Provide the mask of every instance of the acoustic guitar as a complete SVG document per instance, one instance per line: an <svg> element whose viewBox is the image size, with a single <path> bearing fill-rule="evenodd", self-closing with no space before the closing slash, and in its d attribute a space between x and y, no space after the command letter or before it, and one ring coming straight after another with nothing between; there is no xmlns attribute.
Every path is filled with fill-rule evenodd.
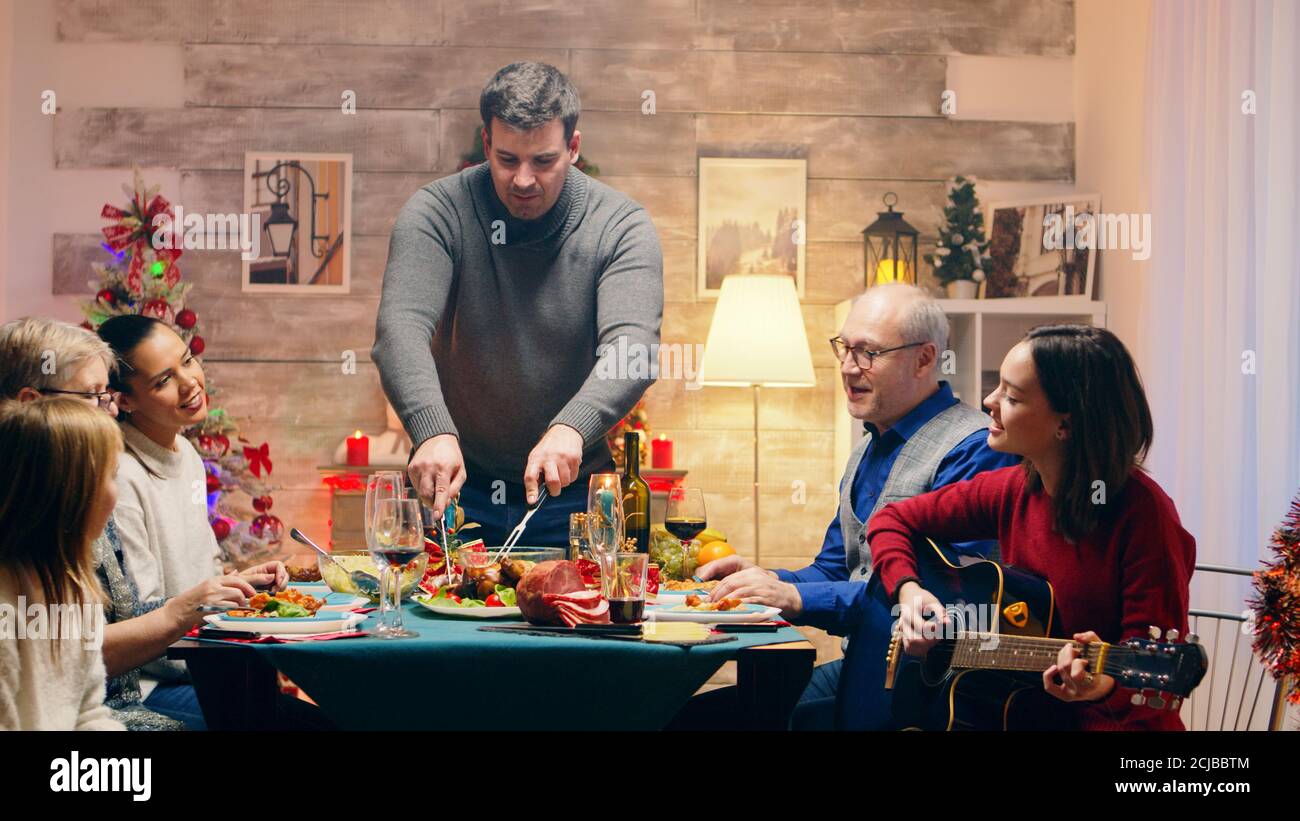
<svg viewBox="0 0 1300 821"><path fill-rule="evenodd" d="M1175 628L1163 634L1158 627L1150 627L1149 638L1133 637L1117 643L1097 642L1082 644L1054 635L1055 599L1051 583L1032 574L990 560L962 554L928 539L915 545L921 586L945 604L950 623L942 629L942 638L921 660L903 654L901 635L895 629L885 660L885 688L892 691L892 722L897 729L954 730L1068 729L1075 726L1079 708L1058 700L1043 690L1041 676L1055 662L1062 646L1073 642L1089 662L1088 670L1113 676L1118 687L1134 690L1133 701L1157 709L1178 710L1184 698L1200 683L1208 668L1207 654L1194 634L1179 643Z"/></svg>

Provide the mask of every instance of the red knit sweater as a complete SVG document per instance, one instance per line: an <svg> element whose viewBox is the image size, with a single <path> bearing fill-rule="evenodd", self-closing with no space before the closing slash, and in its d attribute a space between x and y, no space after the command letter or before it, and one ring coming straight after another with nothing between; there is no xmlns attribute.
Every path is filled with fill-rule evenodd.
<svg viewBox="0 0 1300 821"><path fill-rule="evenodd" d="M1000 542L1002 562L1048 579L1055 589L1059 632L1066 635L1092 630L1111 643L1135 635L1145 636L1150 625L1187 632L1190 581L1195 557L1195 539L1182 527L1173 502L1154 481L1141 470L1134 470L1119 494L1111 494L1106 501L1115 508L1111 516L1077 544L1071 544L1055 531L1051 497L1041 490L1029 493L1024 469L1017 466L982 473L975 477L883 508L869 521L868 535L873 565L892 596L902 579L918 574L911 546L913 533L948 542L995 538ZM1108 699L1082 707L1081 724L1086 729L1185 729L1177 713L1130 705L1131 691L1117 689Z"/></svg>

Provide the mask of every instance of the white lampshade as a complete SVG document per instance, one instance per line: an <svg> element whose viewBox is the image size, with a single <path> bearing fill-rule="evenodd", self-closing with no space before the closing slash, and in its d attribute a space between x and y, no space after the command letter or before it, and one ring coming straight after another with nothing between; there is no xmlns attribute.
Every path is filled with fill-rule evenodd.
<svg viewBox="0 0 1300 821"><path fill-rule="evenodd" d="M816 382L803 319L794 283L790 277L781 275L731 275L723 279L720 296L711 323L700 368L700 380L704 386L814 387Z"/></svg>

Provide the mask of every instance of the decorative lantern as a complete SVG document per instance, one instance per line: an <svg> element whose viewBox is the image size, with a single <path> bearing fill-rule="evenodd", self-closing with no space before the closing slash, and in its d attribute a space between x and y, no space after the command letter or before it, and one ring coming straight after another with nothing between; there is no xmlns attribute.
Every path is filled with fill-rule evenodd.
<svg viewBox="0 0 1300 821"><path fill-rule="evenodd" d="M290 214L289 205L281 201L271 204L270 214L264 225L264 229L271 247L272 256L278 258L288 258L293 247L296 236L298 223Z"/></svg>
<svg viewBox="0 0 1300 821"><path fill-rule="evenodd" d="M864 279L866 288L893 282L917 284L918 239L920 233L903 219L903 212L895 212L893 206L899 201L895 192L887 192L882 199L888 210L884 212L878 212L878 219L863 230L864 246Z"/></svg>

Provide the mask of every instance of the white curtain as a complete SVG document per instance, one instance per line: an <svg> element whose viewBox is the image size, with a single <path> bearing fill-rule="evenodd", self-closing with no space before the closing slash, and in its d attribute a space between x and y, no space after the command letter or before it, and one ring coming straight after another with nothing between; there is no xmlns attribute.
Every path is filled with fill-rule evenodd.
<svg viewBox="0 0 1300 821"><path fill-rule="evenodd" d="M1155 444L1148 466L1176 503L1186 527L1198 538L1198 562L1253 568L1266 553L1266 541L1300 487L1300 202L1300 16L1296 0L1155 0L1151 25L1145 133L1152 222L1151 278L1147 290L1144 376L1155 415ZM1203 574L1193 584L1193 605L1240 612L1249 584L1244 580L1220 581Z"/></svg>

